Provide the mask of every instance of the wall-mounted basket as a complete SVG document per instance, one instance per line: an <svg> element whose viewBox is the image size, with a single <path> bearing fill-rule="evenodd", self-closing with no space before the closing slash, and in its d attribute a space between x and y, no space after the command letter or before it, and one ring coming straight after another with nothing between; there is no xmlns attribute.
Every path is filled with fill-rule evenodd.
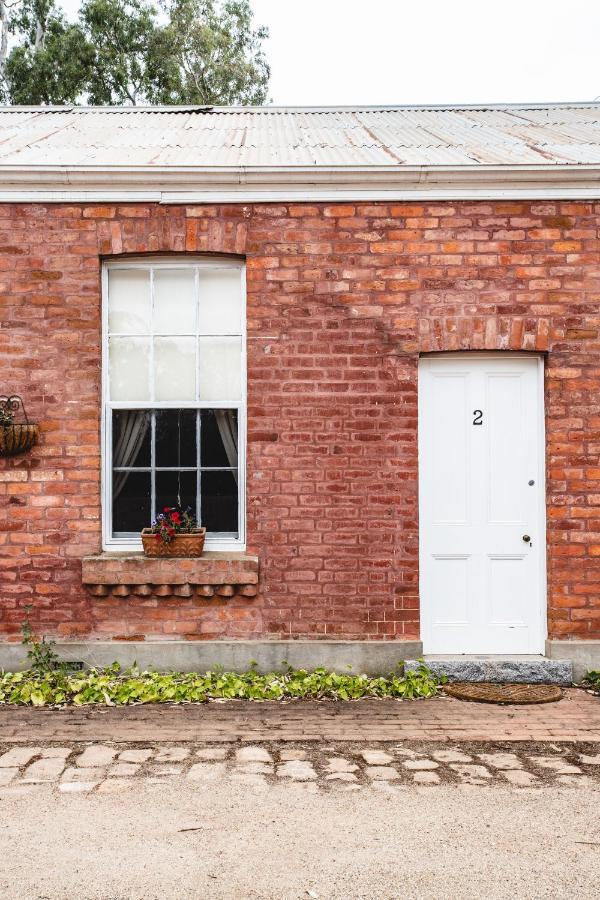
<svg viewBox="0 0 600 900"><path fill-rule="evenodd" d="M0 395L0 457L13 456L30 450L37 442L39 434L39 425L29 423L22 397L15 395Z"/></svg>

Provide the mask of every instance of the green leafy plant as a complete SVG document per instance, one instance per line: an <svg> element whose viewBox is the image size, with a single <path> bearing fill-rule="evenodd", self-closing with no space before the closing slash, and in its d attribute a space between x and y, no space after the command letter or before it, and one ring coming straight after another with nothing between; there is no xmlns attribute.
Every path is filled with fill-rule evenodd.
<svg viewBox="0 0 600 900"><path fill-rule="evenodd" d="M592 670L588 671L582 681L582 685L586 687L595 693L600 694L600 671Z"/></svg>
<svg viewBox="0 0 600 900"><path fill-rule="evenodd" d="M62 669L32 669L26 672L0 673L0 704L33 705L85 705L89 704L124 705L147 703L186 703L225 699L243 699L257 701L292 699L333 700L346 701L364 698L391 698L411 700L434 696L445 679L436 677L423 663L415 671L399 669L385 677L371 677L364 674L338 674L322 668L311 670L289 668L286 672L261 674L253 668L243 674L217 670L204 673L164 673L140 670L135 667L123 671L116 663L107 668L70 673Z"/></svg>
<svg viewBox="0 0 600 900"><path fill-rule="evenodd" d="M31 671L37 675L60 670L61 664L59 657L54 648L56 642L47 640L43 635L40 641L34 634L29 617L33 606L29 604L24 607L25 611L25 618L21 627L22 640L21 643L28 648L27 652L27 656L31 664Z"/></svg>

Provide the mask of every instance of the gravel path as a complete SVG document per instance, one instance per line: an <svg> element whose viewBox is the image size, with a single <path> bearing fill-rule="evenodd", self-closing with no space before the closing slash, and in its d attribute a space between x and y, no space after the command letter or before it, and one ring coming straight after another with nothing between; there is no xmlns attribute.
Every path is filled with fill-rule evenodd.
<svg viewBox="0 0 600 900"><path fill-rule="evenodd" d="M584 898L597 897L600 880L600 835L597 812L600 795L600 745L596 742L350 741L170 742L157 738L153 741L0 742L0 900L301 900L395 900L399 897L422 900Z"/></svg>
<svg viewBox="0 0 600 900"><path fill-rule="evenodd" d="M223 775L208 782L187 777L150 782L145 778L131 778L128 791L59 794L51 784L25 784L2 791L0 799L0 897L12 900L284 900L344 900L408 898L451 900L466 898L589 898L597 895L600 872L600 838L597 813L600 794L595 782L579 788L547 782L535 788L517 788L494 778L491 788L458 783L429 786L383 784L387 789L321 790L313 781L245 781Z"/></svg>

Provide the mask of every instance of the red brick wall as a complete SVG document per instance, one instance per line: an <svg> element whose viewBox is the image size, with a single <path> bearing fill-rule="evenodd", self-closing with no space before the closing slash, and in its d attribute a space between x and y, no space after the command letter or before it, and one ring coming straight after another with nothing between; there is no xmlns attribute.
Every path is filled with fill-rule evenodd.
<svg viewBox="0 0 600 900"><path fill-rule="evenodd" d="M42 432L41 444L30 455L0 461L0 633L17 640L25 602L34 603L34 620L47 634L104 638L139 635L194 639L268 637L407 639L418 636L416 389L417 360L419 351L460 349L547 350L546 398L547 412L549 630L552 636L600 638L600 264L600 205L582 202L466 202L421 204L263 205L214 207L50 205L0 205L0 391L20 392ZM81 587L81 556L100 551L99 457L101 256L150 252L214 251L247 255L249 348L248 545L261 559L260 594L255 601L138 598L91 600Z"/></svg>

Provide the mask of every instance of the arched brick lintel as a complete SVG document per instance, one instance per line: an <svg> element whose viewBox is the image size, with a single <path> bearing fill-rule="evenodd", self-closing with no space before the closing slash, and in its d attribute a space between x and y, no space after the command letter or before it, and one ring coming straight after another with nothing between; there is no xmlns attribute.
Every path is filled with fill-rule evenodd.
<svg viewBox="0 0 600 900"><path fill-rule="evenodd" d="M502 351L500 350L545 351L549 349L550 323L548 319L512 316L502 316L472 317L446 317L421 319L419 325L419 352L474 350Z"/></svg>
<svg viewBox="0 0 600 900"><path fill-rule="evenodd" d="M245 256L247 245L247 223L244 219L216 217L214 208L206 207L199 211L194 208L186 209L186 215L176 216L157 215L151 216L142 214L150 212L146 208L134 209L140 217L98 222L97 234L99 254L104 257L125 254L170 253L206 253Z"/></svg>

